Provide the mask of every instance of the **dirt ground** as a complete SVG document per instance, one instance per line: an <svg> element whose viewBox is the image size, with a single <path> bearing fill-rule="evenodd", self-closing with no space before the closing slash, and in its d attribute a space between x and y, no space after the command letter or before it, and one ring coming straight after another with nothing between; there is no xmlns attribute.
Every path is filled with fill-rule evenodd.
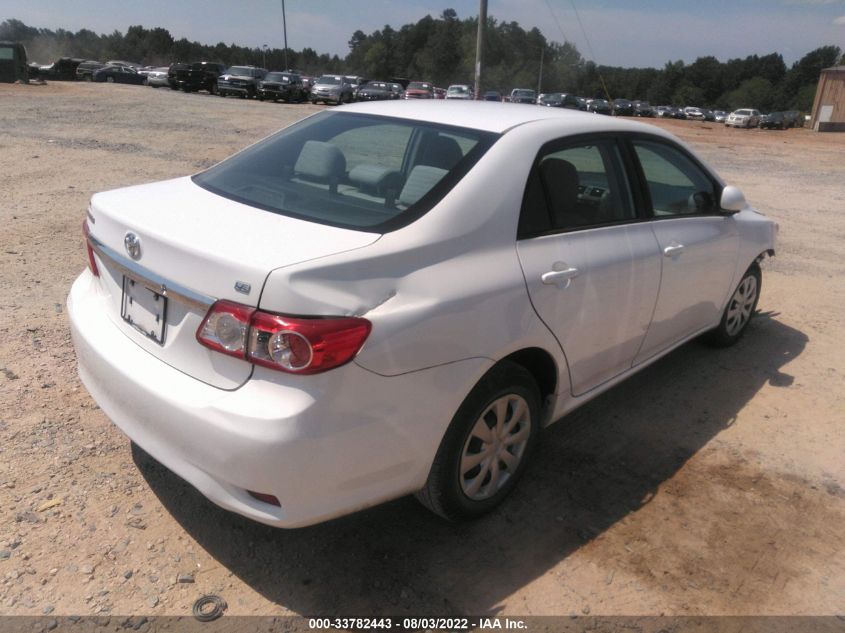
<svg viewBox="0 0 845 633"><path fill-rule="evenodd" d="M128 86L57 83L48 86L0 86L0 407L0 614L188 614L195 598L213 592L227 599L230 614L286 615L583 614L841 614L845 608L845 315L845 135L820 135L807 131L728 130L719 125L679 121L656 122L686 139L756 206L781 224L777 257L765 263L760 313L740 345L720 352L690 343L544 432L538 457L515 495L491 516L468 525L447 525L407 498L313 528L290 531L270 529L219 509L173 475L137 452L96 406L78 381L64 304L71 282L85 265L81 226L89 196L98 191L196 172L317 107L252 102Z"/></svg>

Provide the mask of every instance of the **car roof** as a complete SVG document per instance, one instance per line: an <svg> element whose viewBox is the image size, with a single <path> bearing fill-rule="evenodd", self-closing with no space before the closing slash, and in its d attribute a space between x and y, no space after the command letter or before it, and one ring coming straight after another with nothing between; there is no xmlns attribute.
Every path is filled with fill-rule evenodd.
<svg viewBox="0 0 845 633"><path fill-rule="evenodd" d="M573 110L543 107L530 104L499 103L486 101L434 100L363 102L343 106L338 112L355 112L423 121L443 125L449 125L498 133L502 133L517 126L541 120L556 119L572 126L572 133L599 131L645 131L661 135L661 129L644 123L616 118L598 117L593 114Z"/></svg>

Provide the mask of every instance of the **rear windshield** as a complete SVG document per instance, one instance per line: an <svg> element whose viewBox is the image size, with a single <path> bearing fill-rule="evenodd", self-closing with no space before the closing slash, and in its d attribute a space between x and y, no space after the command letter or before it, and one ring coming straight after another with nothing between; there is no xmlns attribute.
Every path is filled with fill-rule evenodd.
<svg viewBox="0 0 845 633"><path fill-rule="evenodd" d="M408 89L412 89L433 90L432 84L421 82L412 82L408 84Z"/></svg>
<svg viewBox="0 0 845 633"><path fill-rule="evenodd" d="M285 129L202 173L192 177L195 183L211 192L267 211L329 225L370 232L385 232L398 229L419 218L447 194L499 137L494 133L403 119L339 112L322 112Z"/></svg>
<svg viewBox="0 0 845 633"><path fill-rule="evenodd" d="M336 76L321 76L316 82L317 84L324 85L335 85L341 83L341 78Z"/></svg>

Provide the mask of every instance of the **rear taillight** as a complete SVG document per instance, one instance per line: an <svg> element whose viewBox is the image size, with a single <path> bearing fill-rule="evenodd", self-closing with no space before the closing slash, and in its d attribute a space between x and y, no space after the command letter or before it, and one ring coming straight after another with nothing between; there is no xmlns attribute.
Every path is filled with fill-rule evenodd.
<svg viewBox="0 0 845 633"><path fill-rule="evenodd" d="M326 318L294 318L264 312L233 302L222 300L213 305L197 331L197 340L206 347L271 369L298 374L315 374L340 366L350 361L357 354L371 331L371 323L365 319L354 317Z"/></svg>
<svg viewBox="0 0 845 633"><path fill-rule="evenodd" d="M94 276L99 277L99 271L96 262L93 249L89 239L89 235L90 233L87 219L83 221L83 232L88 259L88 265L91 272Z"/></svg>
<svg viewBox="0 0 845 633"><path fill-rule="evenodd" d="M197 332L197 338L199 342L213 350L229 355L241 358L245 358L247 336L251 319L255 309L233 302L221 300L216 302L208 312Z"/></svg>

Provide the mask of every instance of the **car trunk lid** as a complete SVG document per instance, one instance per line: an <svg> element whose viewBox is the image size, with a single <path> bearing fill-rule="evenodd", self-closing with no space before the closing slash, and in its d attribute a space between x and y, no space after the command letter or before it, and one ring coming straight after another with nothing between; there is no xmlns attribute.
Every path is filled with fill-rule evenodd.
<svg viewBox="0 0 845 633"><path fill-rule="evenodd" d="M109 317L136 343L166 363L198 379L223 389L234 389L247 380L251 372L250 363L210 351L197 342L194 335L211 303L221 298L257 307L266 276L275 269L365 246L379 239L378 234L348 230L291 218L229 200L195 185L189 177L95 194L92 199L88 223L100 273L101 289L108 295Z"/></svg>

